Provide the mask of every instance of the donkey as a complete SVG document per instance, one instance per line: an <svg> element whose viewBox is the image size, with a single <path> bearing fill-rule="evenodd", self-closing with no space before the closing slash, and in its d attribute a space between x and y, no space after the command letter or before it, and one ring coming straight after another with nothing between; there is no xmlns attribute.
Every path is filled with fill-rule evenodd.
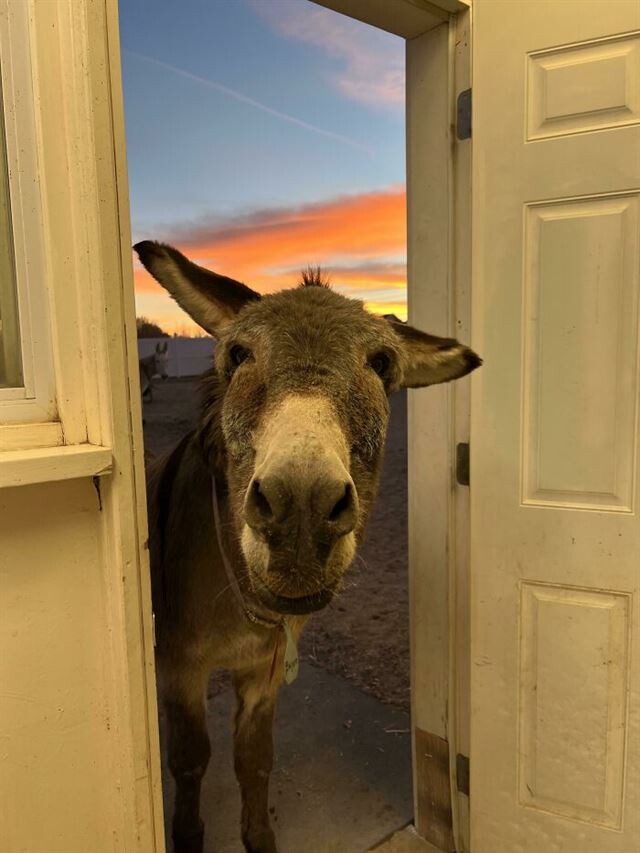
<svg viewBox="0 0 640 853"><path fill-rule="evenodd" d="M150 355L143 358L139 359L139 368L141 393L143 400L146 395L151 402L153 399L153 378L158 375L164 380L168 378L167 366L168 364L168 341L156 343L155 351Z"/></svg>
<svg viewBox="0 0 640 853"><path fill-rule="evenodd" d="M201 327L217 339L213 369L205 376L200 425L149 471L148 490L153 605L156 618L158 684L168 726L168 763L176 784L172 832L176 853L202 851L203 827L199 812L200 785L211 754L205 719L206 685L213 668L231 669L237 700L234 733L234 763L242 797L241 832L246 851L273 853L277 850L268 815L268 787L273 755L272 727L276 697L282 682L296 676L296 641L311 613L325 607L340 590L343 576L352 561L375 496L389 414L388 395L400 387L420 387L452 380L467 374L482 362L476 354L453 339L436 337L368 313L359 301L348 299L329 288L318 273L307 273L301 286L262 297L246 285L200 267L169 246L145 240L134 247L145 267Z"/></svg>

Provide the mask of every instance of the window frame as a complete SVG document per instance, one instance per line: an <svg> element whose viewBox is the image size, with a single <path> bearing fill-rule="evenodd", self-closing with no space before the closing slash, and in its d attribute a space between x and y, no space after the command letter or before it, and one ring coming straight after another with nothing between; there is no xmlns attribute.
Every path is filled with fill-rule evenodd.
<svg viewBox="0 0 640 853"><path fill-rule="evenodd" d="M3 0L0 10L0 87L8 177L10 238L12 244L17 303L18 329L22 370L22 385L0 388L0 432L5 425L24 425L24 439L28 445L37 440L61 444L62 428L53 426L57 420L56 392L50 329L49 291L45 261L43 218L38 145L25 145L25 140L36 140L36 107L28 4L9 3ZM44 424L43 430L33 429L34 424ZM11 431L15 441L16 430Z"/></svg>
<svg viewBox="0 0 640 853"><path fill-rule="evenodd" d="M113 250L112 234L106 240L106 222L101 198L105 185L115 177L102 175L103 103L111 94L97 85L103 78L86 64L99 50L88 50L90 18L84 3L66 0L49 3L38 0L0 0L0 48L5 99L4 110L10 167L13 230L18 274L22 341L26 356L23 360L27 396L12 391L0 396L0 488L84 476L101 476L113 470L113 381L109 357L110 337L105 277L110 266L108 252Z"/></svg>

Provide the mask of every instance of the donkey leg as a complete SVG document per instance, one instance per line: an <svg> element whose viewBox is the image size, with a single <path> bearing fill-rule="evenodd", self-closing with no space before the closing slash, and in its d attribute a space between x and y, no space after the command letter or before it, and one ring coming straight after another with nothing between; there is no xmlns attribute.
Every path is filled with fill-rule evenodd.
<svg viewBox="0 0 640 853"><path fill-rule="evenodd" d="M234 673L234 684L238 704L235 718L234 739L234 755L236 775L241 789L242 807L242 839L247 853L277 853L274 835L270 825L268 810L268 784L273 762L273 721L276 697L279 685L275 678L271 684L268 666L260 666L255 669Z"/></svg>
<svg viewBox="0 0 640 853"><path fill-rule="evenodd" d="M199 814L201 782L207 767L211 752L209 739L206 727L205 692L207 678L199 675L198 684L172 691L165 701L168 738L168 761L176 786L172 833L175 853L202 853L204 832L204 826Z"/></svg>

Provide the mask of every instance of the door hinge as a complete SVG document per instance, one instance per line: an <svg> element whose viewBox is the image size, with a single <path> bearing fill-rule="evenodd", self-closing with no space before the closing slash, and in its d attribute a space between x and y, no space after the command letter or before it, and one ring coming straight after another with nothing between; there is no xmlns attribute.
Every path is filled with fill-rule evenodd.
<svg viewBox="0 0 640 853"><path fill-rule="evenodd" d="M457 754L456 759L456 779L458 792L462 793L469 796L470 790L470 768L469 757L465 756L461 754Z"/></svg>
<svg viewBox="0 0 640 853"><path fill-rule="evenodd" d="M456 757L456 782L458 790L462 794L469 796L469 756L457 754Z"/></svg>
<svg viewBox="0 0 640 853"><path fill-rule="evenodd" d="M458 95L457 102L456 131L457 140L463 140L471 138L472 134L472 90L470 88L463 91Z"/></svg>
<svg viewBox="0 0 640 853"><path fill-rule="evenodd" d="M456 480L459 485L470 486L470 450L469 443L458 443L456 447Z"/></svg>

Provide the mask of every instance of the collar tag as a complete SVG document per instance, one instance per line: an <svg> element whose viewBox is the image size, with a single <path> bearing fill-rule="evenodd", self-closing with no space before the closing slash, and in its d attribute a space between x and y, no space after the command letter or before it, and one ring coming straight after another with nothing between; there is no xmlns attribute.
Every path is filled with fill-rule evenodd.
<svg viewBox="0 0 640 853"><path fill-rule="evenodd" d="M286 638L286 642L284 658L284 677L287 684L291 683L298 677L299 662L297 644L289 624L285 618L283 625Z"/></svg>

